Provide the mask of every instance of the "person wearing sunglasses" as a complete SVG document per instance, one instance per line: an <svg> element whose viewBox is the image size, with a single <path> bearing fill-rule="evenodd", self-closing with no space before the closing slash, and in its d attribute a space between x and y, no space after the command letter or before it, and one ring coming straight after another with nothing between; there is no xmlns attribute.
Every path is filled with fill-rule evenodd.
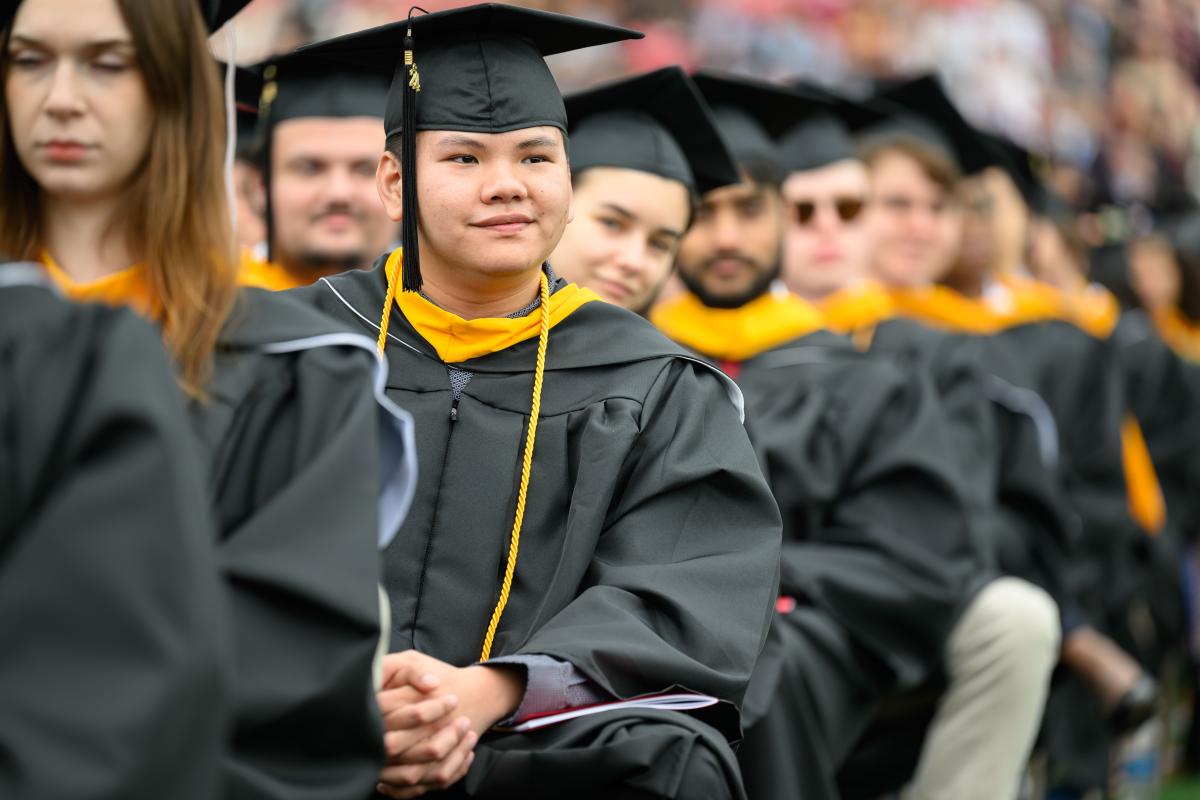
<svg viewBox="0 0 1200 800"><path fill-rule="evenodd" d="M701 74L695 76L743 173L743 182L704 193L693 225L681 244L677 267L688 294L656 306L650 318L670 337L717 364L736 380L746 396L747 429L784 517L784 541L778 613L746 698L746 737L739 754L750 798L831 798L860 793L839 775L855 754L856 743L888 703L948 672L949 689L942 697L955 703L937 736L892 739L886 744L909 757L909 771L881 793L903 785L919 756L920 767L910 789L914 797L971 796L985 786L989 796L1012 796L1041 711L1057 638L1057 611L1048 595L1020 581L996 579L972 530L970 502L955 460L946 412L927 375L857 351L849 341L825 329L820 311L779 283L784 230L802 219L838 225L837 196L864 197L852 189L804 197L812 206L785 202L779 148L773 140L799 120L830 111L830 104L810 95L748 80ZM962 700L983 694L1011 705L1009 715L978 719Z"/></svg>

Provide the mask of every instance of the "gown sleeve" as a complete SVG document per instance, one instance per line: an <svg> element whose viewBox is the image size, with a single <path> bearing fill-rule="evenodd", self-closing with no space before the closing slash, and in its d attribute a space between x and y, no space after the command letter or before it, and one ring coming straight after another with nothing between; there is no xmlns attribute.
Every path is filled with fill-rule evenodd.
<svg viewBox="0 0 1200 800"><path fill-rule="evenodd" d="M379 577L379 415L372 389L372 360L355 348L326 346L289 354L243 356L243 361L224 370L253 372L255 387L236 408L222 411L228 420L215 448L215 485L221 517L221 564L232 593L238 683L234 754L229 767L233 795L265 798L368 797L383 761L382 726L374 700L372 669L380 639Z"/></svg>
<svg viewBox="0 0 1200 800"><path fill-rule="evenodd" d="M741 701L757 655L762 649L777 593L781 521L735 408L718 378L705 367L680 359L670 359L643 401L640 420L641 434L618 476L615 497L579 596L532 636L519 652L548 655L570 663L610 695L625 699L678 686L726 700L721 720L713 722L730 738L738 738L737 715L728 713Z"/></svg>

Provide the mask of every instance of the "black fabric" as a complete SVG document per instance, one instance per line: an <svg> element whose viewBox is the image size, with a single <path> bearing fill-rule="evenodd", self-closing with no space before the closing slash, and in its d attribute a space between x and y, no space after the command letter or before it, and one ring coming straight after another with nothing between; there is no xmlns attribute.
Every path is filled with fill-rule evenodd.
<svg viewBox="0 0 1200 800"><path fill-rule="evenodd" d="M857 143L848 128L833 115L823 115L801 123L783 136L778 143L780 161L786 171L793 172L815 170L838 162L857 159Z"/></svg>
<svg viewBox="0 0 1200 800"><path fill-rule="evenodd" d="M192 407L192 419L204 446L220 532L219 556L233 607L237 677L234 746L225 763L226 796L242 798L302 798L363 797L371 792L383 762L382 728L373 694L372 665L379 638L378 491L378 462L378 415L372 392L374 361L369 352L353 347L327 346L286 354L264 352L267 345L344 331L343 327L278 293L247 289L220 338L207 402Z"/></svg>
<svg viewBox="0 0 1200 800"><path fill-rule="evenodd" d="M629 697L680 686L724 700L707 718L730 740L740 737L737 712L777 596L779 517L722 377L686 356L638 316L603 302L591 302L554 327L550 334L541 414L515 580L492 655L544 654L569 662L612 696ZM420 474L416 498L407 520L385 554L385 584L393 609L392 650L416 649L458 666L475 662L499 590L512 521L537 343L536 338L457 365L474 373L456 401L445 365L397 309L393 309L387 352L390 368L388 394L416 417ZM386 294L382 258L371 271L344 274L289 293L370 331ZM551 735L537 757L540 769L607 757L570 755Z"/></svg>
<svg viewBox="0 0 1200 800"><path fill-rule="evenodd" d="M705 100L680 67L668 67L569 96L565 100L569 124L571 167L576 174L590 167L618 167L656 174L685 184L693 194L701 194L740 181L738 170L718 132Z"/></svg>
<svg viewBox="0 0 1200 800"><path fill-rule="evenodd" d="M738 162L778 162L778 155L775 139L812 115L833 112L835 106L827 100L769 83L752 79L703 71L695 73L693 80L713 110L722 135Z"/></svg>
<svg viewBox="0 0 1200 800"><path fill-rule="evenodd" d="M899 111L888 119L863 129L861 133L864 142L883 137L907 136L918 140L945 153L953 159L964 173L973 174L993 164L993 157L981 139L977 130L965 120L943 88L939 79L932 75L925 75L885 87L876 96L876 100L895 106Z"/></svg>
<svg viewBox="0 0 1200 800"><path fill-rule="evenodd" d="M415 115L416 130L444 130L496 133L550 124L565 130L567 120L558 88L544 61L544 56L643 36L635 31L554 13L490 3L411 17L415 63L422 79ZM301 48L298 53L351 64L385 76L392 82L384 118L388 136L400 132L407 72L403 63L403 42L409 23L403 20Z"/></svg>
<svg viewBox="0 0 1200 800"><path fill-rule="evenodd" d="M293 53L274 58L257 66L264 82L260 112L265 134L285 120L314 117L346 118L353 117L370 117L383 118L390 80L384 75Z"/></svg>
<svg viewBox="0 0 1200 800"><path fill-rule="evenodd" d="M129 311L66 303L44 288L11 286L0 289L0 620L5 642L0 668L0 788L2 797L107 800L163 796L207 800L220 796L219 770L232 698L227 621L213 544L215 535L198 451L188 432L184 408L158 335ZM12 268L0 268L0 286L14 277Z"/></svg>

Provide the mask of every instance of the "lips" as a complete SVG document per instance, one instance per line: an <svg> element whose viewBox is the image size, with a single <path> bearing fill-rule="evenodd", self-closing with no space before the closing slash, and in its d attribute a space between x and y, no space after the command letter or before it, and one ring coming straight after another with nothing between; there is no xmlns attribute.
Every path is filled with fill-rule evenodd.
<svg viewBox="0 0 1200 800"><path fill-rule="evenodd" d="M92 148L88 145L73 140L50 140L37 146L52 161L63 163L74 163L82 159Z"/></svg>
<svg viewBox="0 0 1200 800"><path fill-rule="evenodd" d="M497 233L510 235L524 231L532 222L531 218L522 214L504 214L471 223L473 227Z"/></svg>

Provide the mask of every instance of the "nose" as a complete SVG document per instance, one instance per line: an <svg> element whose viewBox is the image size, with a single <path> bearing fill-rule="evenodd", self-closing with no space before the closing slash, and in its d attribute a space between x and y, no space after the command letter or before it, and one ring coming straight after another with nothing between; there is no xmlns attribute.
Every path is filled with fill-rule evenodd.
<svg viewBox="0 0 1200 800"><path fill-rule="evenodd" d="M79 79L75 65L67 59L62 59L55 67L45 105L46 112L56 119L63 120L80 115L83 111L83 98L78 83Z"/></svg>
<svg viewBox="0 0 1200 800"><path fill-rule="evenodd" d="M719 250L736 250L740 249L742 233L738 224L735 212L729 209L723 209L714 216L712 233L714 246Z"/></svg>
<svg viewBox="0 0 1200 800"><path fill-rule="evenodd" d="M528 197L528 190L524 182L520 178L511 164L496 163L490 166L487 171L481 193L481 199L487 204L500 203L508 203L523 200Z"/></svg>
<svg viewBox="0 0 1200 800"><path fill-rule="evenodd" d="M647 268L648 254L647 256L648 244L642 238L635 233L629 233L618 243L614 252L614 262L624 275L633 276L645 272Z"/></svg>
<svg viewBox="0 0 1200 800"><path fill-rule="evenodd" d="M328 170L325 186L326 197L327 201L347 202L352 198L354 189L354 181L350 169L342 166Z"/></svg>

